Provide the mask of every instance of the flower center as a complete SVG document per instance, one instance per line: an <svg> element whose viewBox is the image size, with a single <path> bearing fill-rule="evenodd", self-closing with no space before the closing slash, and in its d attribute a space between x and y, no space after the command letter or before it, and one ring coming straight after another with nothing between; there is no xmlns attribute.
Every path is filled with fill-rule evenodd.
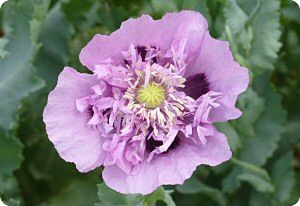
<svg viewBox="0 0 300 206"><path fill-rule="evenodd" d="M155 108L159 106L164 102L166 93L165 88L161 85L159 85L154 82L150 82L146 87L142 86L137 92L137 96L136 98L139 103L144 104L145 104L146 108L151 109Z"/></svg>

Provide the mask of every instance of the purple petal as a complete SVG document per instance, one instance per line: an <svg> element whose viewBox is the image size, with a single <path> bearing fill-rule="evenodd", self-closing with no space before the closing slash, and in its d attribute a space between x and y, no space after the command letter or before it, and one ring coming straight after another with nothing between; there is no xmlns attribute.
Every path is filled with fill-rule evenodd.
<svg viewBox="0 0 300 206"><path fill-rule="evenodd" d="M173 150L154 159L148 164L144 162L140 166L140 171L134 175L128 175L119 168L115 166L111 166L105 167L102 175L104 180L108 186L119 192L127 194L130 193L140 193L144 195L148 194L152 192L161 185L169 185L182 184L186 179L190 178L193 172L199 165L204 164L212 166L215 166L231 158L232 153L231 152L225 136L221 133L215 131L214 136L207 137L207 143L204 145L196 145L193 143L182 141L180 146Z"/></svg>
<svg viewBox="0 0 300 206"><path fill-rule="evenodd" d="M238 95L246 90L249 84L249 74L247 69L239 65L233 58L228 42L217 40L211 37L207 31L203 39L201 51L195 63L186 73L187 78L193 77L195 75L204 73L206 76L209 83L209 90L223 93L222 97L218 101L221 105L220 107L212 109L211 114L210 120L213 122L218 121L226 121L231 119L235 119L241 116L241 111L235 107L235 105Z"/></svg>
<svg viewBox="0 0 300 206"><path fill-rule="evenodd" d="M76 107L76 100L91 94L91 87L97 83L97 79L93 76L88 74L81 74L72 68L66 67L59 76L56 88L50 93L46 107L43 116L49 138L53 143L59 154L66 162L75 162L77 169L81 172L88 172L103 164L104 154L102 150L102 139L97 131L87 127L87 123L91 117L89 111L87 110L79 112Z"/></svg>
<svg viewBox="0 0 300 206"><path fill-rule="evenodd" d="M114 57L117 59L121 59L121 52L127 50L132 43L135 46L143 46L152 45L157 47L164 51L169 49L173 40L187 39L187 46L189 57L186 62L192 61L198 52L203 36L207 30L208 26L205 18L200 13L192 11L183 11L179 13L170 13L166 15L160 20L153 20L151 16L145 15L136 19L130 19L122 23L120 29L114 32L109 36L97 34L94 37L81 52L80 56L80 60L83 65L88 67L90 70L94 70L95 65L99 64L104 60L110 57Z"/></svg>

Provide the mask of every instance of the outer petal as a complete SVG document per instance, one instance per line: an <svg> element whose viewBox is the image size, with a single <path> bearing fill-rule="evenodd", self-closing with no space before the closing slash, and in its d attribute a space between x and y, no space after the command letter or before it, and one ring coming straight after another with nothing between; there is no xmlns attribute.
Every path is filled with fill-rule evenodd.
<svg viewBox="0 0 300 206"><path fill-rule="evenodd" d="M97 131L87 127L87 123L89 120L91 114L78 112L75 106L76 100L90 94L91 92L91 87L97 83L97 79L93 76L88 74L81 74L71 68L66 67L59 76L57 86L50 94L48 98L48 102L45 108L43 116L49 138L53 143L60 156L66 161L75 163L77 168L81 172L87 172L99 166L103 163L102 141L101 137Z"/></svg>
<svg viewBox="0 0 300 206"><path fill-rule="evenodd" d="M223 134L216 131L214 136L208 136L206 145L196 145L190 142L181 142L180 146L169 152L160 156L149 163L144 163L140 167L139 173L135 175L128 175L116 166L105 167L105 168L102 174L104 180L108 186L121 193L135 193L148 194L154 191L158 187L162 185L167 185L182 184L186 179L190 178L193 172L199 164L203 164L215 166L231 158L232 153L231 152L226 138Z"/></svg>
<svg viewBox="0 0 300 206"><path fill-rule="evenodd" d="M217 40L211 37L209 33L207 32L204 37L200 53L194 65L191 69L187 71L186 76L192 76L196 74L203 73L205 74L209 83L209 90L223 93L223 96L220 100L221 106L218 108L214 108L211 113L211 121L225 121L238 118L242 114L240 110L234 107L238 96L238 95L246 90L249 84L249 74L247 69L239 65L233 58L228 42Z"/></svg>
<svg viewBox="0 0 300 206"><path fill-rule="evenodd" d="M160 20L153 20L151 16L145 15L136 19L130 19L122 23L120 29L116 31L109 36L103 35L95 35L85 48L82 49L80 56L81 63L93 71L94 65L98 64L102 61L110 57L120 57L120 52L128 49L130 44L139 45L143 46L148 45L156 46L163 50L167 50L170 47L173 40L177 40L185 38L187 39L187 47L190 60L187 58L187 62L191 61L192 57L196 56L197 52L201 45L202 38L208 27L206 20L200 13L192 11L183 11L179 13L170 13L166 15Z"/></svg>

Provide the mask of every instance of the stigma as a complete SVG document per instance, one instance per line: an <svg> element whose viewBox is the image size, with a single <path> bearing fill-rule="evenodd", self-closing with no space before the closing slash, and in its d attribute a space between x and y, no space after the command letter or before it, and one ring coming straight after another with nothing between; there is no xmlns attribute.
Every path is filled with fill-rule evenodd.
<svg viewBox="0 0 300 206"><path fill-rule="evenodd" d="M149 109L153 109L160 106L165 100L166 92L165 88L161 85L154 82L150 82L147 86L140 86L142 87L138 89L136 99L140 104L145 104L145 107Z"/></svg>

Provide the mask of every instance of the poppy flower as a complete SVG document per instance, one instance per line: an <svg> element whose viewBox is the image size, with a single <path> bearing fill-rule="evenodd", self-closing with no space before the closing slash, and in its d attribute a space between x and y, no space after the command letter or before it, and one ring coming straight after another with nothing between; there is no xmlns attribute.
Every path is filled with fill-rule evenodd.
<svg viewBox="0 0 300 206"><path fill-rule="evenodd" d="M75 163L79 172L87 172L104 165L102 176L106 184L118 192L147 194L152 192L161 185L181 184L192 175L193 171L200 165L216 166L230 159L232 154L225 135L217 131L213 124L239 118L242 113L235 105L238 95L247 89L249 82L248 70L234 61L228 42L214 39L209 33L206 19L199 12L183 11L178 13L169 13L159 20L153 20L150 16L146 15L123 22L120 28L109 36L97 34L82 50L80 56L80 62L90 70L92 74L83 74L69 67L64 68L59 76L56 88L50 93L44 113L44 120L49 138L53 143L60 156L66 161Z"/></svg>

